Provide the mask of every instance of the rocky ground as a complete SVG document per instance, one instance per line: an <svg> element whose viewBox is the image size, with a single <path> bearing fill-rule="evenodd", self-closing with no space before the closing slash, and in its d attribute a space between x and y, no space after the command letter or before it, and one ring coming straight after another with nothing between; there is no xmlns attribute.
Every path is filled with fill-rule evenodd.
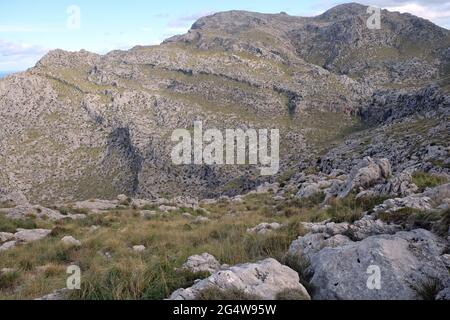
<svg viewBox="0 0 450 320"><path fill-rule="evenodd" d="M161 45L114 52L101 56L84 51L73 53L53 50L29 71L0 79L0 299L329 299L450 299L450 160L449 31L414 16L383 11L383 30L371 31L365 27L366 7L356 4L338 6L317 17L307 18L233 11L202 18L184 35L171 38ZM206 128L279 128L281 169L275 177L261 178L255 166L174 166L170 160L170 133L177 128L191 129L195 120L202 120ZM76 265L82 269L81 290L65 290L67 266ZM370 287L369 278L377 269L380 273L376 288Z"/></svg>
<svg viewBox="0 0 450 320"><path fill-rule="evenodd" d="M0 269L0 298L84 299L352 299L449 299L450 277L450 179L443 175L415 173L402 180L392 175L390 162L386 159L365 158L349 172L337 175L311 174L286 183L264 184L246 195L200 200L187 197L149 200L135 199L120 194L116 200L92 200L59 204L48 208L29 204L23 195L16 193L0 199L3 206L0 224ZM81 290L65 291L66 269L69 265L78 265L83 269ZM380 269L381 288L374 290L367 286L369 268L374 266ZM397 190L397 198L392 191Z"/></svg>

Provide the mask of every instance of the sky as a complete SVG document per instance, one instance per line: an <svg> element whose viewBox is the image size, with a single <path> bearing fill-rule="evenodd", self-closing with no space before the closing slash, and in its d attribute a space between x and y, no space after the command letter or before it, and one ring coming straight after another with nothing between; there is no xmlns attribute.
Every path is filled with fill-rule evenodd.
<svg viewBox="0 0 450 320"><path fill-rule="evenodd" d="M198 18L220 11L233 10L244 10L268 13L278 13L283 11L291 15L304 16L312 16L317 15L337 4L350 1L332 0L210 0L167 0L163 1L147 0L25 0L0 0L0 71L21 71L33 66L45 53L52 49L58 48L71 51L86 50L102 54L117 49L128 49L136 45L149 45L158 44L170 36L185 33ZM392 11L409 12L430 20L443 27L450 28L450 0L361 0L360 3L386 8Z"/></svg>

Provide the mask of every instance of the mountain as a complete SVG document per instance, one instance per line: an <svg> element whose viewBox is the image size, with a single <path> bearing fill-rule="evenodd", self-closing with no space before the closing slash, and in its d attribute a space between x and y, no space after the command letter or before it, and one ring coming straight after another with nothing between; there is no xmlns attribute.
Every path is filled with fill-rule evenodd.
<svg viewBox="0 0 450 320"><path fill-rule="evenodd" d="M421 156L433 142L448 148L448 73L450 69L450 32L416 16L382 11L382 30L371 30L366 27L367 7L357 4L339 5L317 17L296 17L285 14L264 14L240 11L223 12L199 19L185 35L172 37L159 46L139 46L127 51L114 51L102 56L88 52L51 51L29 70L0 80L0 167L0 194L21 191L34 201L46 202L113 197L120 193L147 198L162 196L190 195L202 198L238 194L253 189L262 182L289 179L293 172L304 170L330 170L348 167L365 155L384 155L397 160L395 169L405 167L405 159L412 158L407 166L421 166ZM206 128L280 129L280 174L271 178L261 177L256 166L224 166L172 165L170 155L173 144L170 140L171 133L178 128L192 129L194 121L200 120ZM449 173L445 155L439 154L427 164L429 170ZM414 136L399 128L416 122ZM382 142L394 140L388 146Z"/></svg>

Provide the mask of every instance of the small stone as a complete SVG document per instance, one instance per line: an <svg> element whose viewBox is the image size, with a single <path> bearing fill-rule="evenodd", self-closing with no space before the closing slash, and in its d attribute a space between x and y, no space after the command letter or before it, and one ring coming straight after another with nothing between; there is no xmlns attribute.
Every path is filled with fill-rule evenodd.
<svg viewBox="0 0 450 320"><path fill-rule="evenodd" d="M73 237L71 236L66 236L61 239L61 240L65 245L74 246L81 246L81 242Z"/></svg>
<svg viewBox="0 0 450 320"><path fill-rule="evenodd" d="M143 245L136 245L132 247L133 251L138 252L142 252L146 250L146 247Z"/></svg>
<svg viewBox="0 0 450 320"><path fill-rule="evenodd" d="M15 247L17 245L17 241L8 241L10 242L5 242L4 244L0 246L0 252L2 251L6 251L11 249Z"/></svg>

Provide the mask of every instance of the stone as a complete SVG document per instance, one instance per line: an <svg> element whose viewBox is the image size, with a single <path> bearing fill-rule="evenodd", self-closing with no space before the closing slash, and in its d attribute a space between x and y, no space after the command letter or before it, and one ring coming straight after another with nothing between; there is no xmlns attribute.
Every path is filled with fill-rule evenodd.
<svg viewBox="0 0 450 320"><path fill-rule="evenodd" d="M37 205L27 205L20 205L10 209L7 213L7 217L14 220L24 220L33 217L55 221L61 220L67 218L71 217L63 215L58 211Z"/></svg>
<svg viewBox="0 0 450 320"><path fill-rule="evenodd" d="M323 249L329 247L337 247L345 245L352 242L347 236L341 235L337 235L331 236L324 233L311 233L300 237L296 240L292 242L289 249L288 254L293 257L297 257L300 261L304 261L309 262L313 258Z"/></svg>
<svg viewBox="0 0 450 320"><path fill-rule="evenodd" d="M429 231L418 229L408 232L402 231L392 235L383 235L373 236L360 241L333 248L324 248L311 259L311 268L314 274L310 282L316 289L313 298L320 300L335 300L359 300L363 299L372 300L411 300L420 298L412 286L428 279L436 278L445 283L449 278L449 274L440 257L447 245ZM381 289L372 291L367 285L370 267L378 269L381 273Z"/></svg>
<svg viewBox="0 0 450 320"><path fill-rule="evenodd" d="M418 210L423 211L427 211L432 209L431 203L431 198L424 196L413 195L403 198L399 198L389 199L374 208L374 213L377 214L381 212L386 212L390 213L398 211L405 208L409 208Z"/></svg>
<svg viewBox="0 0 450 320"><path fill-rule="evenodd" d="M207 223L211 220L209 218L201 216L199 216L195 218L192 222L192 223L196 224L200 224Z"/></svg>
<svg viewBox="0 0 450 320"><path fill-rule="evenodd" d="M301 293L305 300L309 300L310 296L304 287L300 284L298 273L286 266L282 265L274 259L269 258L258 262L237 265L224 270L219 270L206 279L201 280L195 283L192 287L175 291L169 298L169 300L195 300L203 290L214 288L220 290L240 290L247 294L260 297L265 300L275 300L278 294L287 290L295 290Z"/></svg>
<svg viewBox="0 0 450 320"><path fill-rule="evenodd" d="M54 301L61 301L68 300L68 298L70 290L65 288L63 289L56 290L49 294L39 298L35 299L35 300Z"/></svg>
<svg viewBox="0 0 450 320"><path fill-rule="evenodd" d="M71 236L66 236L61 239L61 242L68 246L73 246L78 247L76 246L81 246L81 242L73 237Z"/></svg>
<svg viewBox="0 0 450 320"><path fill-rule="evenodd" d="M23 205L29 205L29 204L28 200L24 194L20 192L13 192L3 196L0 196L0 207L4 206L13 207Z"/></svg>
<svg viewBox="0 0 450 320"><path fill-rule="evenodd" d="M53 230L43 229L16 229L19 231L14 234L14 237L17 241L22 242L32 242L37 241L43 239L48 236L51 232Z"/></svg>
<svg viewBox="0 0 450 320"><path fill-rule="evenodd" d="M158 207L159 210L166 213L171 211L175 211L178 210L178 207L163 205L162 205Z"/></svg>
<svg viewBox="0 0 450 320"><path fill-rule="evenodd" d="M132 247L133 251L138 252L144 252L146 249L147 248L143 245L136 245Z"/></svg>
<svg viewBox="0 0 450 320"><path fill-rule="evenodd" d="M347 180L340 189L338 193L338 198L344 198L350 194L353 190L368 189L374 185L378 182L385 180L391 175L392 171L390 163L388 159L373 159L370 157L366 157L354 168L352 170Z"/></svg>
<svg viewBox="0 0 450 320"><path fill-rule="evenodd" d="M194 273L207 272L211 274L219 270L221 267L220 263L217 261L215 257L208 253L202 253L204 254L190 256L184 264L182 265L182 269L188 270Z"/></svg>
<svg viewBox="0 0 450 320"><path fill-rule="evenodd" d="M127 196L123 194L121 194L117 196L117 201L120 202L118 203L123 205L125 204L127 205L131 203L130 198Z"/></svg>
<svg viewBox="0 0 450 320"><path fill-rule="evenodd" d="M116 209L118 205L118 201L116 200L112 201L106 200L93 199L91 200L75 202L73 206L76 209L83 209L91 211L104 211Z"/></svg>
<svg viewBox="0 0 450 320"><path fill-rule="evenodd" d="M280 224L275 222L273 223L262 223L252 228L247 229L247 233L256 234L265 234L278 230L284 226Z"/></svg>
<svg viewBox="0 0 450 320"><path fill-rule="evenodd" d="M17 241L10 241L6 242L1 245L0 246L0 252L2 251L6 251L11 249L15 247L16 247L17 243Z"/></svg>
<svg viewBox="0 0 450 320"><path fill-rule="evenodd" d="M14 239L14 234L5 232L0 232L0 243L8 241L12 239Z"/></svg>
<svg viewBox="0 0 450 320"><path fill-rule="evenodd" d="M351 226L350 224L346 233L351 239L355 241L359 241L364 239L370 236L376 235L387 234L394 234L397 232L402 230L403 228L402 226L394 224L387 224L381 220L377 219L373 216L366 215L361 219L355 222Z"/></svg>
<svg viewBox="0 0 450 320"><path fill-rule="evenodd" d="M155 217L159 215L160 214L155 211L147 210L141 210L140 213L141 217L145 219L150 219Z"/></svg>

